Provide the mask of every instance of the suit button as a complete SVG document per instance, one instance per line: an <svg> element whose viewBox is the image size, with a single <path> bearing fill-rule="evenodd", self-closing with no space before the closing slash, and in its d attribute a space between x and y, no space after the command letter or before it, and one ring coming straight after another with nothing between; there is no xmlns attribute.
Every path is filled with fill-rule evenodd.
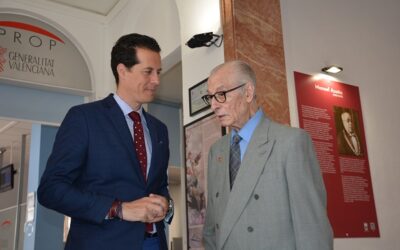
<svg viewBox="0 0 400 250"><path fill-rule="evenodd" d="M219 196L219 192L217 192L216 195L217 198Z"/></svg>
<svg viewBox="0 0 400 250"><path fill-rule="evenodd" d="M219 228L219 224L216 224L216 228L218 231Z"/></svg>
<svg viewBox="0 0 400 250"><path fill-rule="evenodd" d="M254 231L253 227L250 226L247 228L248 232L253 232Z"/></svg>
<svg viewBox="0 0 400 250"><path fill-rule="evenodd" d="M259 199L259 195L257 194L255 194L254 197L255 200L258 200Z"/></svg>

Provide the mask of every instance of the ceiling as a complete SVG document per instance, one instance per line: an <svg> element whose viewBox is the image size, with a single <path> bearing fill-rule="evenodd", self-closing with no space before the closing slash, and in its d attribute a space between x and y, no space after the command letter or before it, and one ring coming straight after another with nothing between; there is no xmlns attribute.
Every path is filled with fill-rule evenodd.
<svg viewBox="0 0 400 250"><path fill-rule="evenodd" d="M47 1L53 2L80 9L86 11L91 12L105 16L107 16L120 0L49 0Z"/></svg>
<svg viewBox="0 0 400 250"><path fill-rule="evenodd" d="M88 12L92 14L97 14L97 15L105 17L109 15L117 5L126 3L128 1L133 1L131 0L14 0L16 1L23 2L29 4L46 9L50 8L51 9L63 9L74 8L72 9Z"/></svg>

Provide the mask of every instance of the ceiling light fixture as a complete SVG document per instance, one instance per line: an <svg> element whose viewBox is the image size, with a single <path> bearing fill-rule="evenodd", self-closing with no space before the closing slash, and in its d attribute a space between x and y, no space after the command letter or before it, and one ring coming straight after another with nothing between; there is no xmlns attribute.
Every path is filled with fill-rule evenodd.
<svg viewBox="0 0 400 250"><path fill-rule="evenodd" d="M343 71L343 68L338 66L332 65L330 66L328 66L321 69L321 71L325 72L326 73L335 74L340 72Z"/></svg>
<svg viewBox="0 0 400 250"><path fill-rule="evenodd" d="M214 33L212 32L206 32L208 33L203 33L194 35L187 43L186 41L186 45L191 48L204 47L210 47L211 45L215 45L216 47L220 47L222 44L223 39L223 35L212 34ZM217 45L218 40L220 40L220 41Z"/></svg>

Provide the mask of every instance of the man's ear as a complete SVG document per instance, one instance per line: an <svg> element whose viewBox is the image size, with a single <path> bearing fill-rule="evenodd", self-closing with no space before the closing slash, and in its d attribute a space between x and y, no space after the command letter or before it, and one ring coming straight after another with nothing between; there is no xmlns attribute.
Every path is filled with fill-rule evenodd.
<svg viewBox="0 0 400 250"><path fill-rule="evenodd" d="M124 77L126 73L127 69L125 65L121 63L120 62L117 66L117 70L119 77L119 79L125 78Z"/></svg>
<svg viewBox="0 0 400 250"><path fill-rule="evenodd" d="M246 90L245 96L246 94L246 100L249 104L255 97L255 87L253 83L249 82L246 84L246 88L245 92Z"/></svg>

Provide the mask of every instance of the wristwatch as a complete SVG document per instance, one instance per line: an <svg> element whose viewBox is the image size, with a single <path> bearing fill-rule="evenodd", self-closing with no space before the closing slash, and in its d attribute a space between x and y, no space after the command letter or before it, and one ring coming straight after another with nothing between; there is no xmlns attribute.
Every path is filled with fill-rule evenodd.
<svg viewBox="0 0 400 250"><path fill-rule="evenodd" d="M166 223L170 224L172 220L172 218L174 214L174 203L172 199L170 198L169 197L168 204L168 209L165 217L164 220Z"/></svg>

